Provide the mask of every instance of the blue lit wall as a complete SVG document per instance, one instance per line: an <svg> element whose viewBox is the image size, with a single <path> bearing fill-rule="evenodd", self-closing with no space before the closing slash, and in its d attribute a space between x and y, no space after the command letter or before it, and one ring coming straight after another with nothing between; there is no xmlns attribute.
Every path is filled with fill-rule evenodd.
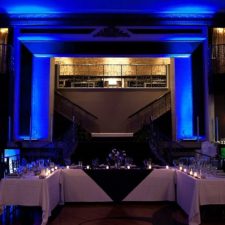
<svg viewBox="0 0 225 225"><path fill-rule="evenodd" d="M40 58L33 54L32 61L32 71L31 94L31 115L29 119L30 121L30 127L26 135L20 133L20 128L25 121L19 119L19 113L21 105L20 104L20 100L21 96L19 95L20 91L20 59L19 61L20 55L20 40L19 42L16 36L15 38L16 47L15 52L16 59L15 61L15 65L17 69L15 75L15 103L14 108L15 106L14 119L14 136L16 140L32 140L49 139L50 121L50 75L49 77L50 71L50 58L41 56Z"/></svg>
<svg viewBox="0 0 225 225"><path fill-rule="evenodd" d="M183 139L194 139L193 122L193 104L192 83L192 68L191 57L183 57L181 58L176 58L175 61L175 102L176 124L176 132L177 138L178 140Z"/></svg>
<svg viewBox="0 0 225 225"><path fill-rule="evenodd" d="M34 55L33 60L33 71L32 78L33 76L32 85L32 108L31 125L32 131L31 138L34 139L47 139L49 136L50 114L49 110L50 106L50 58L40 57L35 57Z"/></svg>

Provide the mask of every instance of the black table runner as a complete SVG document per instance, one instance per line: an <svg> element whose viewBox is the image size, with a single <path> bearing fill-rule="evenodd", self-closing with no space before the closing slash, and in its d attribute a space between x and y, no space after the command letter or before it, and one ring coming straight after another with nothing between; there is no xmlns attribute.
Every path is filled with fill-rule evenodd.
<svg viewBox="0 0 225 225"><path fill-rule="evenodd" d="M109 195L113 201L118 202L122 201L128 194L150 174L152 170L133 169L127 170L123 169L119 170L119 169L108 170L106 169L102 170L98 170L86 169L85 172L88 175Z"/></svg>

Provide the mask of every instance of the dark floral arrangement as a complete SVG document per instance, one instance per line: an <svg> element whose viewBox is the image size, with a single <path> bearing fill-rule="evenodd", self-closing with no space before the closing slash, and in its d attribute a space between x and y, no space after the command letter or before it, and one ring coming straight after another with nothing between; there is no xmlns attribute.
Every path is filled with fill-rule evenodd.
<svg viewBox="0 0 225 225"><path fill-rule="evenodd" d="M111 152L108 154L107 161L109 165L115 165L113 166L118 167L126 165L129 162L127 161L131 161L129 157L128 158L125 150L121 150L114 148L113 148Z"/></svg>

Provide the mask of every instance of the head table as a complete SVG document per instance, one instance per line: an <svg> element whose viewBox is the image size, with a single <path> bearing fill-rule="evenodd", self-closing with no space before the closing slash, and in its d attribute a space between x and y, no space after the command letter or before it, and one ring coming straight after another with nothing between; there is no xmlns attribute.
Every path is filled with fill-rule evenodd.
<svg viewBox="0 0 225 225"><path fill-rule="evenodd" d="M72 169L62 170L61 181L64 195L62 197L65 202L101 202L116 201L114 202L123 201L175 201L175 169L161 169L145 170L139 169L121 170L117 169L109 170L90 170Z"/></svg>
<svg viewBox="0 0 225 225"><path fill-rule="evenodd" d="M217 204L225 204L225 178L220 178L210 177L212 178L199 179L189 175L176 169L171 168L151 169L152 170L144 169L108 169L77 169L66 168L62 169L58 169L45 178L40 180L38 176L30 176L18 178L5 178L0 181L0 206L14 205L29 206L40 206L42 209L42 225L47 224L48 219L52 211L58 204L66 202L93 202L148 201L176 201L188 215L190 225L196 225L201 223L200 210L200 205Z"/></svg>

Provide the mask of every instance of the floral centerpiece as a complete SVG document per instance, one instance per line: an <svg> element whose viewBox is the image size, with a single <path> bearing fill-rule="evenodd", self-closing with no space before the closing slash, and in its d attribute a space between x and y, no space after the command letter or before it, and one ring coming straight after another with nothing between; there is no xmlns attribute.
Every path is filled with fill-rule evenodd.
<svg viewBox="0 0 225 225"><path fill-rule="evenodd" d="M108 154L107 160L108 164L112 166L115 166L115 168L119 168L120 166L124 166L126 163L127 155L125 151L123 150L119 150L115 148Z"/></svg>

